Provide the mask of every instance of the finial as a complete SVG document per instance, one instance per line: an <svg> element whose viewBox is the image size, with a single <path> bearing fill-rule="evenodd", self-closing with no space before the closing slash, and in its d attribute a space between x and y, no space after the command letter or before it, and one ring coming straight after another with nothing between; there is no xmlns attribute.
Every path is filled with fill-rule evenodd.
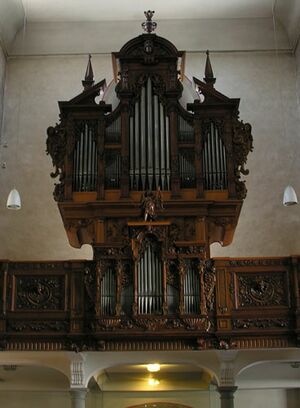
<svg viewBox="0 0 300 408"><path fill-rule="evenodd" d="M91 54L89 54L89 57L86 71L84 81L83 79L82 84L84 88L84 90L85 90L91 87L94 83L94 75L92 66L91 61Z"/></svg>
<svg viewBox="0 0 300 408"><path fill-rule="evenodd" d="M153 21L152 22L152 18L155 12L150 10L146 11L145 10L144 14L146 18L146 21L141 24L141 25L146 32L149 33L153 32L156 28L157 27L157 23Z"/></svg>
<svg viewBox="0 0 300 408"><path fill-rule="evenodd" d="M212 84L212 85L216 82L216 78L214 78L214 76L211 64L209 55L209 51L207 49L206 53L207 57L206 56L205 74L204 81L208 84Z"/></svg>

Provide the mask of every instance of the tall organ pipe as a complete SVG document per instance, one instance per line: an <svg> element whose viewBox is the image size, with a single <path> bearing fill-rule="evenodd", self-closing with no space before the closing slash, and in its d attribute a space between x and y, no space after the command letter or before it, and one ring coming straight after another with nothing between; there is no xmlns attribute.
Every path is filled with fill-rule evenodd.
<svg viewBox="0 0 300 408"><path fill-rule="evenodd" d="M227 175L226 156L226 152L224 144L221 137L220 137L218 128L212 121L204 144L202 160L203 164L204 182L205 189L209 190L226 189L227 187Z"/></svg>
<svg viewBox="0 0 300 408"><path fill-rule="evenodd" d="M129 134L130 144L130 174L131 188L139 190L152 189L156 189L159 187L162 189L169 189L170 181L170 160L169 137L169 118L166 114L165 109L158 97L154 92L152 82L148 77L146 84L142 87L139 100L136 101L133 114L129 122L130 130Z"/></svg>
<svg viewBox="0 0 300 408"><path fill-rule="evenodd" d="M79 132L73 155L73 191L94 191L96 188L97 164L97 154L96 143L94 139L95 125L84 122L75 124L75 129Z"/></svg>

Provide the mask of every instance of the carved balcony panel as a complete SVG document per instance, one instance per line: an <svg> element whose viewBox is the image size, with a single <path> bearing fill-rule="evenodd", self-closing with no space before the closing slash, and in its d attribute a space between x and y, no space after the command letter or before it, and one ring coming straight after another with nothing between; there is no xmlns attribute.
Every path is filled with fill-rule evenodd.
<svg viewBox="0 0 300 408"><path fill-rule="evenodd" d="M199 246L188 247L175 245L171 252L167 247L170 225L152 222L151 228L145 234L142 224L127 223L129 238L128 247L121 247L117 250L102 246L95 248L96 261L22 262L1 261L0 285L2 296L0 326L0 347L4 350L99 350L103 351L124 350L182 350L296 347L299 343L300 325L299 279L300 257L235 259L207 259ZM157 268L151 279L153 264ZM155 258L156 252L161 258Z"/></svg>

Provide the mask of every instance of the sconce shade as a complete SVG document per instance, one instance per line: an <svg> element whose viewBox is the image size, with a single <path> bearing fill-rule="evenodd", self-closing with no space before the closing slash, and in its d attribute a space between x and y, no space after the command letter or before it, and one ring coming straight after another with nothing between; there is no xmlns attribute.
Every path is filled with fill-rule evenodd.
<svg viewBox="0 0 300 408"><path fill-rule="evenodd" d="M285 188L283 198L283 205L285 206L289 206L293 205L298 204L298 201L296 193L294 189L291 185L289 185Z"/></svg>
<svg viewBox="0 0 300 408"><path fill-rule="evenodd" d="M19 192L18 192L15 188L10 191L7 201L7 207L8 209L17 210L21 209L21 200Z"/></svg>

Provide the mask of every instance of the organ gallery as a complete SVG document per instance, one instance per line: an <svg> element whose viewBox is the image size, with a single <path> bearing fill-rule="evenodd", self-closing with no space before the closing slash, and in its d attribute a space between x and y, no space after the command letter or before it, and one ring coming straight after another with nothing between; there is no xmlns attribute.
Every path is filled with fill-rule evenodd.
<svg viewBox="0 0 300 408"><path fill-rule="evenodd" d="M93 249L93 260L45 262L3 262L1 286L5 301L2 311L1 330L3 334L2 348L6 350L60 350L91 351L190 350L281 347L297 344L298 306L298 258L210 259L210 244L217 242L225 246L231 243L247 191L245 181L248 171L246 165L248 153L252 151L251 125L239 118L239 98L228 98L217 90L210 56L207 50L205 67L198 67L201 79L185 77L185 54L169 41L154 33L153 12L147 11L144 25L145 33L127 42L119 51L112 54L114 80L108 84L105 79L95 82L91 56L89 56L82 92L67 101L59 102L60 115L57 124L47 129L47 151L53 162L54 193L70 245L76 248L88 243Z"/></svg>

